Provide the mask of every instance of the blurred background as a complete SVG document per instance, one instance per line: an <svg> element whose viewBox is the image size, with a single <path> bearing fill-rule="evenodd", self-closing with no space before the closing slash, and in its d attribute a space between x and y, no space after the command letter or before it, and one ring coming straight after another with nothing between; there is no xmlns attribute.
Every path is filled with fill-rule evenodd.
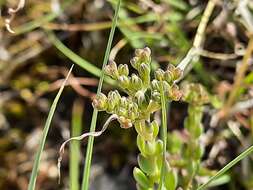
<svg viewBox="0 0 253 190"><path fill-rule="evenodd" d="M0 143L0 190L26 190L39 140L52 102L63 80L72 64L76 64L56 110L43 153L37 184L37 189L46 190L69 189L69 152L67 146L62 163L62 183L57 185L57 160L59 147L63 141L69 138L73 127L77 122L82 128L82 133L89 130L92 113L91 99L95 96L99 76L96 71L101 68L116 3L116 0L30 0L25 2L25 6L16 13L10 25L15 34L6 30L5 19L10 17L7 9L17 7L19 0L0 0ZM206 152L203 162L211 169L219 169L244 149L252 144L253 131L253 88L252 57L249 57L250 63L243 75L243 85L239 87L240 94L235 98L231 107L239 104L236 111L223 118L216 116L225 104L232 89L237 70L247 49L248 41L253 27L252 23L253 1L224 0L218 2L212 15L206 31L204 47L199 60L195 62L191 71L184 80L202 83L213 97L212 102L205 110L204 125L207 136ZM208 1L200 0L124 0L120 11L118 25L113 42L113 48L109 57L119 63L128 64L136 48L141 48L147 46L152 50L152 65L153 69L160 67L165 69L168 63L178 64L191 48L198 24ZM135 189L135 183L132 177L132 168L137 165L136 156L138 152L136 145L136 134L134 129L122 130L117 123L113 122L106 132L101 136L95 139L91 176L91 190L107 189L112 190L120 190ZM230 178L225 184L215 189L253 189L253 177L252 158L248 157L229 172ZM169 123L170 130L181 131L188 107L182 103L174 103L171 108ZM87 138L81 142L80 165L80 174L82 174L87 142ZM108 116L104 113L99 113L97 129L101 128ZM107 93L113 87L105 83L103 92ZM242 2L246 3L244 8L248 10L246 17L244 9L240 9ZM96 66L90 70L86 68L85 63Z"/></svg>

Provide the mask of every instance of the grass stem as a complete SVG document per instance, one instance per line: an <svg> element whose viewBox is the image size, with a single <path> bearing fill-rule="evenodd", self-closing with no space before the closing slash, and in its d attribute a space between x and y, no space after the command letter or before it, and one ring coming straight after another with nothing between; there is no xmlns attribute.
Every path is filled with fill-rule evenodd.
<svg viewBox="0 0 253 190"><path fill-rule="evenodd" d="M102 85L104 80L104 68L106 65L108 61L114 35L117 23L119 11L120 10L121 0L118 0L118 1L112 24L112 28L111 29L109 38L103 62L102 69L102 73L99 82L97 93L98 94L100 93L102 89ZM91 167L92 154L94 141L94 137L90 136L88 142L86 154L86 158L85 163L83 176L82 187L81 189L84 190L88 190L89 186L90 167ZM98 111L95 107L94 109L91 123L90 132L91 132L95 131L97 119Z"/></svg>
<svg viewBox="0 0 253 190"><path fill-rule="evenodd" d="M167 138L167 109L165 96L163 86L161 89L161 97L162 113L162 133L163 149L163 158L161 172L160 176L160 180L158 190L161 190L164 182L165 174L166 160Z"/></svg>

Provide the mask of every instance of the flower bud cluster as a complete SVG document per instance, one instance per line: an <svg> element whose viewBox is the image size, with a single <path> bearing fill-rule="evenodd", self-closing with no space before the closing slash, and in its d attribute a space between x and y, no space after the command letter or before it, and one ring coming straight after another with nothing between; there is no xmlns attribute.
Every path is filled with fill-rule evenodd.
<svg viewBox="0 0 253 190"><path fill-rule="evenodd" d="M154 99L159 99L160 97L160 92L162 88L164 92L167 99L168 100L179 101L182 95L182 92L180 91L178 85L174 83L177 80L182 76L182 71L174 66L175 65L169 65L166 71L159 69L156 71L155 72L155 79L151 82L152 94L153 92L152 97L153 95Z"/></svg>
<svg viewBox="0 0 253 190"><path fill-rule="evenodd" d="M100 111L105 111L108 113L117 115L117 118L122 128L136 127L137 135L137 145L140 151L138 158L139 169L137 166L133 171L135 180L136 180L138 189L142 190L153 190L159 182L161 173L163 148L163 142L157 138L159 131L159 124L154 120L150 120L152 114L161 109L161 94L163 92L167 101L178 101L182 98L189 103L189 115L185 122L185 126L191 136L191 140L187 145L186 150L189 160L193 158L193 162L188 161L189 166L194 165L191 169L196 168L202 155L202 150L198 144L200 135L202 134L202 127L201 123L203 104L207 102L206 95L204 89L200 86L191 85L185 86L184 94L175 83L182 75L182 71L174 66L170 64L166 70L159 69L155 71L155 77L152 81L150 76L151 68L151 52L149 48L135 50L135 55L130 62L132 66L137 72L130 75L128 65L124 64L117 65L113 60L105 67L105 73L117 81L119 85L127 94L127 96L123 96L116 90L109 92L107 96L101 93L96 96L93 101L93 106ZM176 189L177 183L177 176L172 168L166 162L165 173L163 188L168 189Z"/></svg>
<svg viewBox="0 0 253 190"><path fill-rule="evenodd" d="M93 102L93 106L95 107L100 111L106 111L106 112L111 114L115 114L118 116L118 120L121 125L122 128L128 128L133 126L133 124L138 117L139 119L139 110L138 105L129 98L120 95L118 91L116 90L114 91L110 91L107 96L102 93L98 94L94 99Z"/></svg>

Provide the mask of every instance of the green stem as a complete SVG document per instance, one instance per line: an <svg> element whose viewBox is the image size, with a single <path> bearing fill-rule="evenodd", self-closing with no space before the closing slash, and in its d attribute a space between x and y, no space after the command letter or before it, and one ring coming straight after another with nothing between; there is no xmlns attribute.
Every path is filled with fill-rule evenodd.
<svg viewBox="0 0 253 190"><path fill-rule="evenodd" d="M104 69L108 61L109 56L112 44L112 42L113 38L117 23L119 11L120 10L121 0L118 0L118 2L117 6L113 20L112 27L110 33L109 39L108 41L106 50L103 62L102 71L97 91L97 94L101 93L103 81L104 81ZM90 136L88 142L86 156L84 172L83 176L82 187L81 189L84 190L88 190L89 186L90 166L91 168L92 153L93 149L94 137L92 136ZM91 125L90 132L91 132L95 131L97 119L98 111L96 108L94 108Z"/></svg>
<svg viewBox="0 0 253 190"><path fill-rule="evenodd" d="M162 166L161 170L160 179L158 190L161 190L163 185L165 175L166 159L166 153L167 137L167 116L166 101L163 86L161 89L161 97L162 113L162 133L163 149L163 159Z"/></svg>
<svg viewBox="0 0 253 190"><path fill-rule="evenodd" d="M79 175L80 151L80 142L78 141L72 141L70 144L70 172L69 170L70 176L70 183L69 181L70 186L70 190L79 190ZM73 137L81 135L82 129L82 123L83 107L83 103L79 98L78 100L74 102L72 114L72 131L71 136Z"/></svg>

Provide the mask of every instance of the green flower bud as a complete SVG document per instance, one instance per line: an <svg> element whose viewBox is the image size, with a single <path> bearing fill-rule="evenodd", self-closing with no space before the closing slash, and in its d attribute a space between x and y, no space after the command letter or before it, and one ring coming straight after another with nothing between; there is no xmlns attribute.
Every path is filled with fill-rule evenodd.
<svg viewBox="0 0 253 190"><path fill-rule="evenodd" d="M123 75L119 77L118 82L119 82L119 86L124 89L128 89L130 84L130 80L129 77Z"/></svg>
<svg viewBox="0 0 253 190"><path fill-rule="evenodd" d="M157 91L153 91L151 97L152 101L153 99L154 101L159 103L160 105L161 99L161 94Z"/></svg>
<svg viewBox="0 0 253 190"><path fill-rule="evenodd" d="M140 167L140 169L146 173L146 174L150 176L151 175L155 174L156 170L156 166L155 161L153 157L144 157L143 155L139 154L138 157L138 163Z"/></svg>
<svg viewBox="0 0 253 190"><path fill-rule="evenodd" d="M141 63L138 71L139 71L140 76L146 86L148 86L150 81L150 68L147 64L143 63Z"/></svg>
<svg viewBox="0 0 253 190"><path fill-rule="evenodd" d="M143 50L141 49L136 49L135 51L135 55L138 57L140 57L142 54Z"/></svg>
<svg viewBox="0 0 253 190"><path fill-rule="evenodd" d="M93 107L100 111L108 109L107 108L107 99L106 95L105 95L102 93L99 94L95 96L97 97L94 98L92 103Z"/></svg>
<svg viewBox="0 0 253 190"><path fill-rule="evenodd" d="M120 107L127 108L128 108L129 103L127 98L123 96L122 98L121 96L120 103Z"/></svg>
<svg viewBox="0 0 253 190"><path fill-rule="evenodd" d="M127 64L120 64L118 67L118 71L119 75L128 76L129 74L129 69Z"/></svg>
<svg viewBox="0 0 253 190"><path fill-rule="evenodd" d="M151 83L151 86L152 90L160 91L160 82L158 80L154 79Z"/></svg>
<svg viewBox="0 0 253 190"><path fill-rule="evenodd" d="M108 94L108 99L112 99L113 100L118 104L120 102L121 98L121 96L117 90L113 91L110 91Z"/></svg>
<svg viewBox="0 0 253 190"><path fill-rule="evenodd" d="M134 69L138 70L140 62L139 63L139 58L137 57L133 57L130 61L131 64Z"/></svg>
<svg viewBox="0 0 253 190"><path fill-rule="evenodd" d="M141 187L145 189L149 189L150 187L150 183L147 177L139 168L135 167L133 171L133 175L136 181Z"/></svg>
<svg viewBox="0 0 253 190"><path fill-rule="evenodd" d="M119 106L118 106L115 112L118 116L122 116L127 117L128 115L128 110L126 108Z"/></svg>
<svg viewBox="0 0 253 190"><path fill-rule="evenodd" d="M135 53L136 57L138 57L141 61L147 63L148 65L151 61L151 52L150 48L146 47L142 49L136 49Z"/></svg>
<svg viewBox="0 0 253 190"><path fill-rule="evenodd" d="M168 71L165 71L164 78L169 84L173 84L172 83L174 79L173 76L173 74L170 70L166 70Z"/></svg>
<svg viewBox="0 0 253 190"><path fill-rule="evenodd" d="M168 79L170 78L172 80L169 82L172 82L179 79L179 77L180 79L183 73L184 72L180 69L175 67L174 65L170 64L169 64L167 69L168 75L170 72L170 75Z"/></svg>
<svg viewBox="0 0 253 190"><path fill-rule="evenodd" d="M139 117L138 106L136 103L130 103L128 109L128 118L133 121L137 118Z"/></svg>
<svg viewBox="0 0 253 190"><path fill-rule="evenodd" d="M131 84L130 85L131 88L136 91L142 89L142 85L143 87L142 82L142 81L136 74L132 74L130 81Z"/></svg>
<svg viewBox="0 0 253 190"><path fill-rule="evenodd" d="M110 91L108 94L108 104L107 111L110 112L114 112L116 107L117 106L119 105L121 97L118 91L116 90L114 91Z"/></svg>
<svg viewBox="0 0 253 190"><path fill-rule="evenodd" d="M119 75L118 73L117 64L113 61L112 60L110 61L109 62L105 67L104 70L106 74L110 76L114 79L117 79Z"/></svg>
<svg viewBox="0 0 253 190"><path fill-rule="evenodd" d="M147 103L148 104L146 99L145 96L144 92L141 90L140 90L136 93L135 94L134 98L140 109L144 109L147 107Z"/></svg>
<svg viewBox="0 0 253 190"><path fill-rule="evenodd" d="M161 69L159 69L155 71L155 80L156 78L159 82L160 81L164 80L164 76L165 72Z"/></svg>
<svg viewBox="0 0 253 190"><path fill-rule="evenodd" d="M146 47L142 50L145 52L142 52L146 55L144 56L148 58L151 56L151 49L148 47Z"/></svg>

